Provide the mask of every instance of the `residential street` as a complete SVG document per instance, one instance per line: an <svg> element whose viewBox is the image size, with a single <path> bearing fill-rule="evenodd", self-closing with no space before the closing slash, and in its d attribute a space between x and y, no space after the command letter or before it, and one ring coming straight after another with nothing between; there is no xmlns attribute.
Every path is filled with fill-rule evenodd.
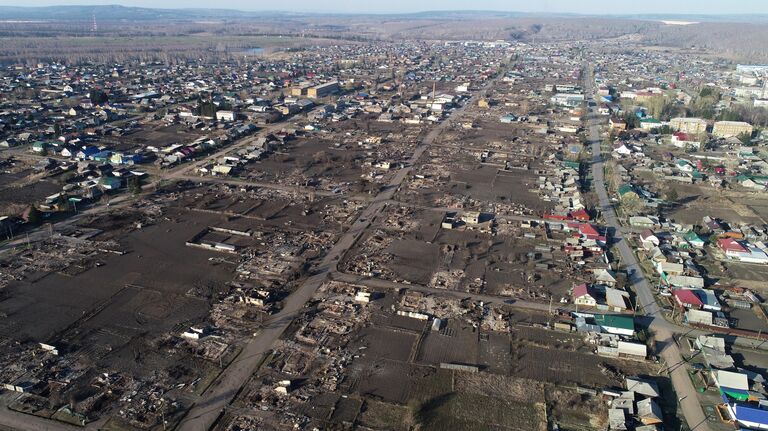
<svg viewBox="0 0 768 431"><path fill-rule="evenodd" d="M624 232L607 193L604 176L604 165L601 152L601 139L599 130L601 117L590 110L588 115L589 137L592 147L592 172L601 212L607 226L613 229L613 239L626 269L633 274L630 280L632 288L636 295L638 307L646 317L651 319L649 328L654 334L661 358L667 366L686 421L692 430L705 431L709 429L706 416L699 402L696 391L687 373L687 367L683 366L683 360L678 346L672 336L676 327L665 320L661 309L657 304L650 286L635 256L624 237ZM591 66L586 73L585 82L585 92L588 102L594 101L595 92Z"/></svg>

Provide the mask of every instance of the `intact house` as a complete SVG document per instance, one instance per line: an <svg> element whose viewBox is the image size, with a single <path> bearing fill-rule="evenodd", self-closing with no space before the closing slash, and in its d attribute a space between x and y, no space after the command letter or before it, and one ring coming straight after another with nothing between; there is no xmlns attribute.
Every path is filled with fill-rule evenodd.
<svg viewBox="0 0 768 431"><path fill-rule="evenodd" d="M678 148L691 149L699 150L702 144L694 137L683 132L677 132L672 135L671 139L671 143Z"/></svg>
<svg viewBox="0 0 768 431"><path fill-rule="evenodd" d="M585 282L574 287L572 295L575 304L578 305L593 307L597 305L597 296L593 290Z"/></svg>
<svg viewBox="0 0 768 431"><path fill-rule="evenodd" d="M732 238L719 238L716 245L724 252L727 258L747 263L768 264L768 254L764 251L753 245L745 241L738 241Z"/></svg>
<svg viewBox="0 0 768 431"><path fill-rule="evenodd" d="M702 309L703 304L699 297L691 290L685 289L674 289L672 293L676 303L682 308L687 309Z"/></svg>

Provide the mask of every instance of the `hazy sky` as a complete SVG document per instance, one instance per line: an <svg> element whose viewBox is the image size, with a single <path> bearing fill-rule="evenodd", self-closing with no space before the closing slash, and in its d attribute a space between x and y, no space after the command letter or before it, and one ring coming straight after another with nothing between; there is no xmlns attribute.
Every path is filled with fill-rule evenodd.
<svg viewBox="0 0 768 431"><path fill-rule="evenodd" d="M678 13L721 14L725 13L736 14L768 13L768 0L559 0L292 0L284 1L242 0L231 0L219 2L208 0L122 0L104 1L82 0L0 0L0 5L13 6L42 6L71 4L120 4L129 6L176 8L222 8L248 10L271 10L317 12L409 12L431 10L492 10L534 12L567 12L593 14L632 13L656 13L671 14Z"/></svg>

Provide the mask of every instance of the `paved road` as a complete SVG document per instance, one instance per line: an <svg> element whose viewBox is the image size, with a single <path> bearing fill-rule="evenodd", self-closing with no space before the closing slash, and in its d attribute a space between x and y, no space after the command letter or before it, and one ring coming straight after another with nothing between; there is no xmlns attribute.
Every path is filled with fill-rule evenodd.
<svg viewBox="0 0 768 431"><path fill-rule="evenodd" d="M408 161L382 189L361 213L349 229L344 233L318 266L316 275L309 278L292 294L285 300L283 309L267 321L264 328L251 340L245 346L234 362L225 369L219 378L194 406L182 421L177 429L181 431L206 431L214 424L221 413L231 402L239 390L256 370L256 366L289 325L294 318L298 316L305 305L331 273L335 272L339 261L346 252L351 249L357 240L393 197L397 190L411 171L413 166L427 149L450 123L448 118L430 131L419 144ZM461 114L466 107L476 99L473 98L452 113L453 118Z"/></svg>
<svg viewBox="0 0 768 431"><path fill-rule="evenodd" d="M614 230L614 241L626 268L633 274L629 280L636 295L638 308L644 312L645 319L649 321L649 329L653 332L660 355L666 364L680 403L680 407L690 429L700 431L709 431L707 419L698 400L697 393L687 373L687 369L673 335L679 328L665 320L662 310L657 304L650 286L633 252L624 237L625 232L618 220L614 209L609 199L604 180L604 164L602 160L599 129L600 116L590 111L588 115L589 138L592 144L592 173L602 215L607 225ZM589 103L594 101L594 83L591 67L585 71L585 89Z"/></svg>

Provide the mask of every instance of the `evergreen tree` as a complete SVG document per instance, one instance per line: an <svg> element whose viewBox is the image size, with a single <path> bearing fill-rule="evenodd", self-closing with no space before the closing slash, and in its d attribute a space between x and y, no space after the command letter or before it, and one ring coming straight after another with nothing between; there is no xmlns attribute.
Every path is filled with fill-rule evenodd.
<svg viewBox="0 0 768 431"><path fill-rule="evenodd" d="M33 205L31 205L27 217L27 222L33 225L37 225L41 223L42 221L42 215L40 211Z"/></svg>

